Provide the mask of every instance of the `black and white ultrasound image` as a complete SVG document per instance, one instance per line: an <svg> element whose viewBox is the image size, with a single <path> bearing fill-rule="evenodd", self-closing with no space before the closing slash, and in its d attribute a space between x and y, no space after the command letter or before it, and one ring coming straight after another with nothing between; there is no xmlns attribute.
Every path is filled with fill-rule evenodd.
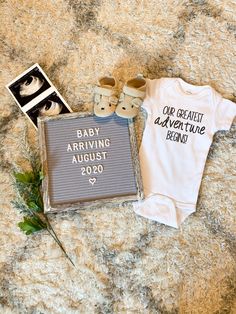
<svg viewBox="0 0 236 314"><path fill-rule="evenodd" d="M28 103L33 99L49 88L51 87L51 85L44 76L43 74L38 67L36 67L30 71L18 80L12 84L9 88L17 100L20 106L22 107Z"/></svg>
<svg viewBox="0 0 236 314"><path fill-rule="evenodd" d="M51 116L66 113L70 113L70 111L64 103L62 99L58 96L56 92L54 92L35 106L28 111L26 113L33 123L37 126L37 118L43 116Z"/></svg>

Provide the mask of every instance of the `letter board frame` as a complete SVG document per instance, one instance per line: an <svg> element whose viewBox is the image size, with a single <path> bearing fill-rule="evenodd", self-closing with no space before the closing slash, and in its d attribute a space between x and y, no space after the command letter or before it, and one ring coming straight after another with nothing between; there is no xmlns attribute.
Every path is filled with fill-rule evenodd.
<svg viewBox="0 0 236 314"><path fill-rule="evenodd" d="M42 165L43 177L42 188L43 186L43 193L44 209L45 213L60 212L66 210L74 210L86 208L96 208L109 205L118 205L124 203L143 199L143 191L134 123L132 119L124 119L119 117L114 114L110 117L106 118L99 118L91 113L79 113L62 114L55 116L38 118L39 138L40 153ZM66 196L72 193L75 197L74 187L78 184L78 193L86 193L87 189L97 188L97 183L101 182L105 175L109 178L111 184L105 184L107 180L104 180L104 189L102 190L104 194L114 186L118 189L124 189L124 194L119 195L119 190L110 195L95 197L74 199ZM98 143L103 143L97 134L100 130L104 130L101 137L106 139L110 146L104 152L89 154L94 149L90 149L83 151L71 151L73 146L77 149L82 141L84 150L84 144L97 145L95 150L99 150ZM103 173L89 176L86 172L83 178L81 172L78 173L82 166L93 165L94 161L86 160L85 155L88 159L94 157L104 158L103 162L98 162ZM76 135L86 136L86 140L80 141L73 143L77 139ZM70 173L75 183L73 185L68 178ZM77 161L74 156L79 156L84 159ZM57 150L57 145L64 145L62 149ZM66 169L59 163L66 162ZM78 182L74 175L77 170L78 175ZM65 181L59 175L64 172ZM126 169L130 169L130 176L127 174ZM75 125L80 131L76 133ZM79 180L81 180L81 186L79 186ZM64 188L62 181L66 183ZM96 129L97 124L101 127ZM82 135L81 128L85 134ZM73 130L71 134L68 130ZM123 139L119 137L123 134ZM112 176L114 170L114 179ZM87 127L91 124L91 128ZM126 143L126 147L122 146ZM75 164L71 163L75 160ZM73 167L74 171L70 171ZM54 187L58 184L58 188ZM56 157L54 161L54 154Z"/></svg>

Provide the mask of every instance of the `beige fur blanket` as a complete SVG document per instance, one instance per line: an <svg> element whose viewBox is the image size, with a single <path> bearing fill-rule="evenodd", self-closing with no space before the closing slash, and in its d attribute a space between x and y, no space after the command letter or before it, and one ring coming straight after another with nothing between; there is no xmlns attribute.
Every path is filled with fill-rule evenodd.
<svg viewBox="0 0 236 314"><path fill-rule="evenodd" d="M208 156L199 196L197 212L189 217L179 230L156 223L135 215L131 206L120 208L106 208L51 216L51 222L77 266L74 270L45 231L27 238L15 225L22 218L9 202L16 197L11 182L11 173L14 165L26 167L23 156L24 148L20 144L24 136L24 132L28 127L28 142L37 147L37 133L18 108L4 86L34 63L39 63L74 111L92 110L92 89L98 77L112 73L121 83L141 72L148 78L181 77L191 84L209 84L226 98L236 101L236 0L123 0L119 1L103 0L76 1L72 0L0 0L1 69L0 74L1 90L0 115L0 313L69 314L86 313L194 313L205 314L236 313L236 238L235 171L236 167L235 146L236 128L234 124L229 132L217 132ZM142 129L143 117L137 120L138 131Z"/></svg>

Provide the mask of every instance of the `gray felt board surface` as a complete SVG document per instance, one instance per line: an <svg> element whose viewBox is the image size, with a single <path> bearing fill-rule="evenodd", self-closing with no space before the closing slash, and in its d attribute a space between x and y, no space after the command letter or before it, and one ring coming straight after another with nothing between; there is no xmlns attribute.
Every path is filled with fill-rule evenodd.
<svg viewBox="0 0 236 314"><path fill-rule="evenodd" d="M49 186L49 193L50 201L52 205L80 202L124 196L135 195L137 191L133 166L129 133L128 121L115 115L105 118L98 118L95 116L89 116L71 119L61 120L50 120L45 122L45 127L47 158ZM104 143L106 144L103 148Z"/></svg>

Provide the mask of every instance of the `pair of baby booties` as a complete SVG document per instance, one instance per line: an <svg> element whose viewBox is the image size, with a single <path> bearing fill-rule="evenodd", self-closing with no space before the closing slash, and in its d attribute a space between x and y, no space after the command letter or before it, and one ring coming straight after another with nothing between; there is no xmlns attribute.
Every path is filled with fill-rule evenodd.
<svg viewBox="0 0 236 314"><path fill-rule="evenodd" d="M135 117L138 113L141 105L145 96L146 85L146 81L143 76L139 74L136 78L133 78L127 81L123 88L122 93L118 97L118 83L114 77L104 77L100 78L98 84L94 90L94 114L99 117L107 117L111 115L115 112L119 117L130 119Z"/></svg>

